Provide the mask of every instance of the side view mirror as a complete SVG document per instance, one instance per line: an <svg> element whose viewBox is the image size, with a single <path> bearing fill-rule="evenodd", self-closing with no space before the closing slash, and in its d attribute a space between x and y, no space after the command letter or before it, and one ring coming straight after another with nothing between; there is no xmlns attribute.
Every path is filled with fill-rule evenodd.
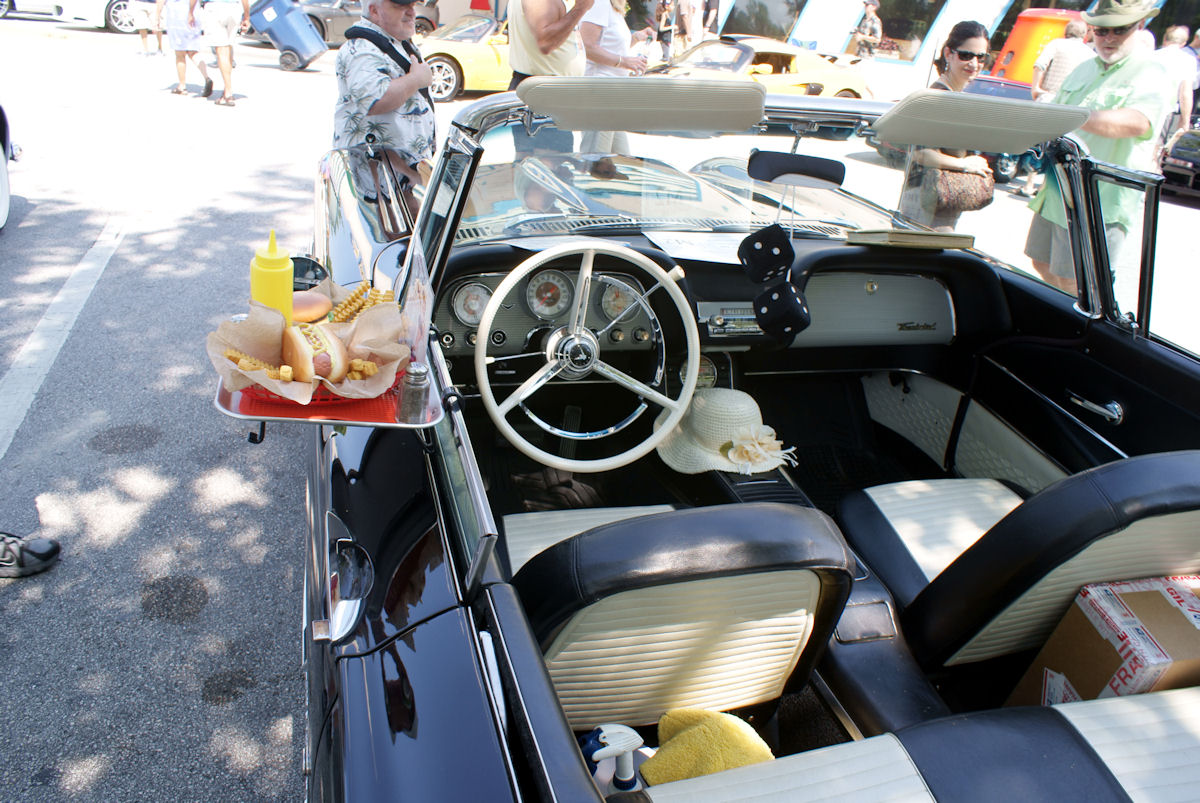
<svg viewBox="0 0 1200 803"><path fill-rule="evenodd" d="M328 271L317 261L309 257L297 256L292 257L293 265L293 290L306 290L316 286L328 275Z"/></svg>

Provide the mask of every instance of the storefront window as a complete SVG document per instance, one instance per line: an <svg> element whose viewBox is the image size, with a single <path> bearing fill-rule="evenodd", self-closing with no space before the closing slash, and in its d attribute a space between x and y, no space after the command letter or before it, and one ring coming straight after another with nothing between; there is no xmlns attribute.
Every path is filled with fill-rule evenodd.
<svg viewBox="0 0 1200 803"><path fill-rule="evenodd" d="M657 6L657 0L627 0L625 18L627 24L631 31L638 31L648 26L657 27L655 11Z"/></svg>
<svg viewBox="0 0 1200 803"><path fill-rule="evenodd" d="M926 35L945 4L945 0L881 0L878 12L882 25L883 37L875 52L876 58L885 58L911 62L919 51ZM851 39L846 52L851 53L856 51L856 43Z"/></svg>
<svg viewBox="0 0 1200 803"><path fill-rule="evenodd" d="M722 34L747 34L764 36L785 41L808 0L736 0L722 29Z"/></svg>

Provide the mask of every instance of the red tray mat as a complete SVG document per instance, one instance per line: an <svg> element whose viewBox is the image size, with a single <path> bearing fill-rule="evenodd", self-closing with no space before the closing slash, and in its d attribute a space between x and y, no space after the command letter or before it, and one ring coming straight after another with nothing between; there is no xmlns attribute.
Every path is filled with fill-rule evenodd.
<svg viewBox="0 0 1200 803"><path fill-rule="evenodd" d="M239 391L231 393L230 406L232 411L245 416L267 418L348 421L371 423L395 423L399 394L389 391L378 397L369 399L350 399L340 398L336 401L329 401L314 405L301 405L271 394L271 398Z"/></svg>

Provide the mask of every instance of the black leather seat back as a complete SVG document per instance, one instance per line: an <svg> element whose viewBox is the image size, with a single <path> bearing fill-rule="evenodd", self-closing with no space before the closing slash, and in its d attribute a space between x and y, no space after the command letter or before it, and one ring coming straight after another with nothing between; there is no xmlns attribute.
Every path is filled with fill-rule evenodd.
<svg viewBox="0 0 1200 803"><path fill-rule="evenodd" d="M778 697L789 679L805 679L831 633L849 593L854 570L853 560L836 526L821 512L793 505L754 503L682 510L624 520L596 528L559 542L528 560L513 579L572 726L579 729L604 721L644 724L655 721L667 707L692 706L726 710Z"/></svg>
<svg viewBox="0 0 1200 803"><path fill-rule="evenodd" d="M1182 451L1127 458L1067 477L1024 501L936 576L901 612L902 626L916 656L928 667L971 662L1040 646L1085 583L1200 572L1200 451Z"/></svg>

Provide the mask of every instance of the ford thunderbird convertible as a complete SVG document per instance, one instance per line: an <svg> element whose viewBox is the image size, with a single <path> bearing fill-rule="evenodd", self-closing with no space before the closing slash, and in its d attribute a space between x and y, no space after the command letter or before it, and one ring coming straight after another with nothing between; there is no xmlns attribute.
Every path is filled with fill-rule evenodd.
<svg viewBox="0 0 1200 803"><path fill-rule="evenodd" d="M1135 689L1136 661L1107 665L1079 638L1058 638L1082 591L1133 581L1170 588L1155 597L1196 645L1200 554L1200 373L1193 207L1160 204L1161 174L1096 161L1073 134L1087 115L1081 109L960 93L921 91L897 103L771 94L758 82L539 77L460 111L417 204L410 204L386 150L335 150L321 160L312 255L297 282L393 290L412 354L383 417L365 418L334 403L252 410L219 388L217 406L248 421L307 420L308 452L303 649L308 709L305 766L310 801L873 801L1184 800L1200 794L1200 674L1179 655ZM926 149L1018 154L1040 145L1048 182L1040 203L993 189L966 207L918 162ZM1029 226L1047 216L1056 250L1050 265L1026 255ZM908 147L908 171L890 170L866 143L873 138ZM1066 662L1042 665L1049 643Z"/></svg>

